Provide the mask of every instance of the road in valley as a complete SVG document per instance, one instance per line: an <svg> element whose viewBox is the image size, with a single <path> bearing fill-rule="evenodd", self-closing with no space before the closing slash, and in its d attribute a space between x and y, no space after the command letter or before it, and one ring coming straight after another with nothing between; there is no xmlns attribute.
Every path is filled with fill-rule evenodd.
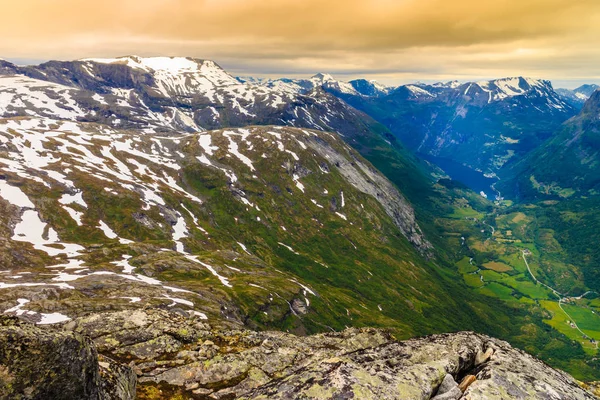
<svg viewBox="0 0 600 400"><path fill-rule="evenodd" d="M587 338L589 336L583 332L578 326L574 319L570 316L562 306L563 299L570 299L570 297L566 297L555 289L548 285L538 280L534 275L531 269L525 256L526 254L524 250L522 252L522 257L524 261L530 275L535 282L539 283L550 290L559 297L558 306L569 319L572 324L583 336ZM590 293L596 293L592 291L589 291L578 297L573 297L573 299L581 299L586 295ZM596 343L596 348L598 348L598 343Z"/></svg>

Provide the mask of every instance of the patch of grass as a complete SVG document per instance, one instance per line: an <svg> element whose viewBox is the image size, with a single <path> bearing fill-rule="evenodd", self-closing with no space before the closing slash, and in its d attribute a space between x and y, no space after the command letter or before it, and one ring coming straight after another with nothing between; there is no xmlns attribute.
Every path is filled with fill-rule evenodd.
<svg viewBox="0 0 600 400"><path fill-rule="evenodd" d="M565 310L573 319L576 322L580 329L593 339L600 340L600 316L598 316L596 312L587 308L579 306L567 304L562 305Z"/></svg>
<svg viewBox="0 0 600 400"><path fill-rule="evenodd" d="M504 272L511 271L512 267L503 263L494 261L493 261L482 264L482 266L487 269L498 272Z"/></svg>
<svg viewBox="0 0 600 400"><path fill-rule="evenodd" d="M544 308L550 312L551 318L549 319L544 319L545 322L569 338L579 343L587 354L593 355L597 353L596 346L583 338L581 333L575 328L570 325L571 320L560 308L558 302L554 301L541 301L540 303Z"/></svg>
<svg viewBox="0 0 600 400"><path fill-rule="evenodd" d="M475 210L469 206L465 206L463 207L455 207L453 211L449 216L451 218L459 219L470 218L475 218L479 220L483 219L484 218L484 214L479 212Z"/></svg>
<svg viewBox="0 0 600 400"><path fill-rule="evenodd" d="M465 257L458 262L456 264L460 273L462 274L466 274L477 271L478 267L470 263L470 259L469 257Z"/></svg>
<svg viewBox="0 0 600 400"><path fill-rule="evenodd" d="M464 274L463 277L466 284L471 287L477 288L481 287L485 285L485 283L481 281L480 275L476 274Z"/></svg>
<svg viewBox="0 0 600 400"><path fill-rule="evenodd" d="M511 301L515 300L515 297L513 296L514 290L511 288L501 284L495 282L491 282L481 288L477 289L478 292L485 295L502 299L502 300Z"/></svg>

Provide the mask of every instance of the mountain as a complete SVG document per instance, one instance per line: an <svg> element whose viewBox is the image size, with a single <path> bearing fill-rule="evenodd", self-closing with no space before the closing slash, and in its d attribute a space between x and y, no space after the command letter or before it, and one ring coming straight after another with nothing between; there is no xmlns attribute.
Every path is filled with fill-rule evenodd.
<svg viewBox="0 0 600 400"><path fill-rule="evenodd" d="M7 63L0 72L4 75L0 80L1 89L9 96L1 112L8 116L34 115L43 117L76 119L80 121L104 123L115 127L167 132L171 130L192 132L228 126L244 126L255 123L296 125L320 129L331 128L342 119L352 119L352 113L359 114L334 98L318 91L331 78L322 74L304 82L308 90L317 90L310 96L303 96L304 90L276 85L242 83L213 62L188 58L169 58L165 57L145 58L129 56L113 59L89 59L70 62L53 61L34 67L18 67Z"/></svg>
<svg viewBox="0 0 600 400"><path fill-rule="evenodd" d="M385 95L392 89L378 82L373 80L358 79L347 82L359 93L364 96L373 97L377 97Z"/></svg>
<svg viewBox="0 0 600 400"><path fill-rule="evenodd" d="M96 122L123 128L147 129L157 131L182 130L192 132L228 125L245 125L255 120L257 114L262 114L261 118L277 120L284 107L293 101L300 101L299 97L249 84L242 84L211 61L182 58L141 58L132 56L115 59L92 59L69 62L50 62L34 67L17 67L16 72L25 76L4 76L0 81L4 92L14 91L13 103L1 111L8 115L33 115L57 118L76 118L81 121ZM33 98L32 92L37 92L38 103L18 103L20 97Z"/></svg>
<svg viewBox="0 0 600 400"><path fill-rule="evenodd" d="M600 86L595 84L585 84L573 90L576 93L583 94L581 95L587 96L587 98L591 97L591 96L596 90L600 88Z"/></svg>
<svg viewBox="0 0 600 400"><path fill-rule="evenodd" d="M415 218L414 210L401 193L382 175L334 133L283 127L246 127L175 136L118 130L103 125L39 118L5 118L0 125L3 146L1 192L3 208L3 249L0 264L8 273L2 283L4 304L34 321L43 322L47 318L68 318L107 307L126 308L151 304L176 305L205 316L253 326L293 327L301 332L354 324L363 319L365 324L400 325L407 330L424 333L445 315L423 317L418 309L436 307L446 297L464 301L440 280L423 257L432 255L432 249ZM446 300L447 308L469 308ZM392 306L399 300L407 306ZM455 321L469 319L466 314Z"/></svg>
<svg viewBox="0 0 600 400"><path fill-rule="evenodd" d="M600 86L593 84L585 84L573 90L567 89L558 89L556 90L565 100L578 109L581 109L585 103L586 100L591 96L593 92L597 90Z"/></svg>
<svg viewBox="0 0 600 400"><path fill-rule="evenodd" d="M512 163L534 149L550 136L564 121L576 114L578 107L554 89L549 81L521 77L507 78L485 81L461 83L457 81L430 84L418 83L389 88L363 79L346 82L337 81L329 74L318 74L307 80L283 79L260 82L264 86L292 93L306 93L320 89L329 93L355 108L362 111L388 128L396 138L410 149L441 165L451 162L494 176L508 163ZM579 96L583 96L590 88L581 87Z"/></svg>
<svg viewBox="0 0 600 400"><path fill-rule="evenodd" d="M361 96L368 97L378 97L386 94L392 89L374 80L359 79L348 82L337 80L331 75L326 73L318 73L308 79L294 79L284 78L272 80L262 80L257 83L272 88L278 88L282 90L297 93L305 94L315 89L322 89L334 94L339 95Z"/></svg>
<svg viewBox="0 0 600 400"><path fill-rule="evenodd" d="M420 83L401 86L390 91L387 95L367 98L363 96L339 95L354 107L363 111L386 126L404 144L411 150L425 155L444 159L491 174L495 173L507 163L526 154L542 142L567 119L575 114L576 110L554 91L549 81L545 81L519 77L467 83L450 82L443 84L424 84Z"/></svg>
<svg viewBox="0 0 600 400"><path fill-rule="evenodd" d="M144 58L129 56L116 59L95 59L66 62L52 61L38 66L24 67L11 66L12 72L0 77L0 91L4 93L6 102L0 103L0 116L36 116L103 124L118 129L135 129L146 133L161 132L168 134L189 133L232 126L237 127L252 125L275 125L294 126L341 133L343 139L382 171L403 193L411 202L421 202L431 183L430 169L413 156L382 124L323 89L319 83L329 80L323 73L300 83L308 87L303 89L296 80L263 81L259 84L242 83L211 61L172 57Z"/></svg>
<svg viewBox="0 0 600 400"><path fill-rule="evenodd" d="M587 101L578 115L570 120L547 141L528 156L514 166L510 174L514 179L503 185L509 190L513 190L520 196L528 198L535 197L569 197L576 193L583 195L596 195L600 190L600 171L598 164L600 145L600 91L595 91Z"/></svg>

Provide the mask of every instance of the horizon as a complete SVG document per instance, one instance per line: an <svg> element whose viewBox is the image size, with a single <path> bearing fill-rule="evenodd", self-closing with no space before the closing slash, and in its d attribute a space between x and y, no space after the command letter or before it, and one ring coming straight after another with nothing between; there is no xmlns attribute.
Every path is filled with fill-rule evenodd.
<svg viewBox="0 0 600 400"><path fill-rule="evenodd" d="M237 78L282 79L286 78L301 79L307 79L319 73L328 74L338 81L348 82L352 80L361 79L378 82L388 87L396 87L406 85L421 83L427 84L444 83L454 81L462 83L460 84L481 81L488 81L506 78L521 77L550 81L554 89L574 89L586 84L595 84L600 85L600 79L593 81L583 79L575 80L554 80L543 77L534 77L523 74L517 75L477 77L470 78L461 76L460 78L442 77L438 79L433 78L407 79L391 79L379 74L369 74L367 71L364 75L350 74L343 72L318 71L303 73L295 73L285 74L285 70L272 73L264 73L257 72L253 74L246 74L247 71L239 68L237 74L235 67L229 68L225 65L217 60L199 57L179 56L166 56L155 54L156 55L138 56L143 58L158 57L174 57L193 58L214 61L231 75ZM19 66L36 66L51 61L78 61L85 58L63 59L18 59L4 58L0 57L0 60L4 60ZM119 55L111 57L84 57L86 58L119 58L139 55L129 54L131 55Z"/></svg>

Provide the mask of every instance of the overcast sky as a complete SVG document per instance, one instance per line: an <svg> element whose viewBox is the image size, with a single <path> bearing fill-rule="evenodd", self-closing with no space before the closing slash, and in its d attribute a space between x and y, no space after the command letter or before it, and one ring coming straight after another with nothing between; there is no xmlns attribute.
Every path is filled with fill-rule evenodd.
<svg viewBox="0 0 600 400"><path fill-rule="evenodd" d="M87 57L110 57L133 54L143 56L161 55L194 57L214 60L234 74L270 77L311 75L317 72L328 72L343 80L364 77L390 84L424 81L469 80L521 75L552 80L556 87L573 87L585 82L600 83L600 0L102 0L2 0L2 22L0 26L0 57L24 63L56 59L75 59Z"/></svg>

